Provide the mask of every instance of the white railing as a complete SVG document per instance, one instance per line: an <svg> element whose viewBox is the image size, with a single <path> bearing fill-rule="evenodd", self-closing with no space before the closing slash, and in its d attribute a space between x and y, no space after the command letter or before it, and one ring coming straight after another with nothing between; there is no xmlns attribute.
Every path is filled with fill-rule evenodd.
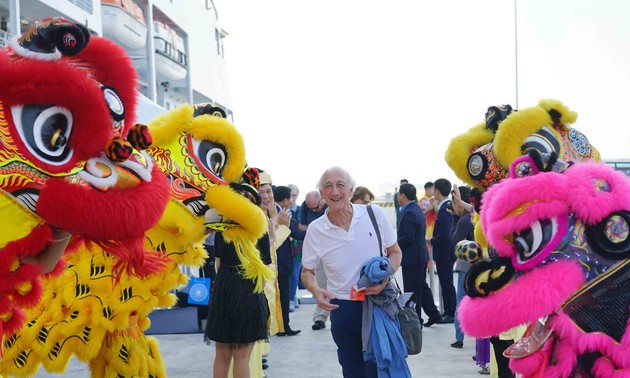
<svg viewBox="0 0 630 378"><path fill-rule="evenodd" d="M12 37L12 35L5 31L1 30L0 31L0 48L3 48L7 46Z"/></svg>

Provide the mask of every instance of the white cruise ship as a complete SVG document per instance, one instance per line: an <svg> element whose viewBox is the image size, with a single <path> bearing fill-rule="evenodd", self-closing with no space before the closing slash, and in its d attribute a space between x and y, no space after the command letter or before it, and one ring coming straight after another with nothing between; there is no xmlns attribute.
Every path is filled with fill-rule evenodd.
<svg viewBox="0 0 630 378"><path fill-rule="evenodd" d="M227 35L219 25L217 11L212 0L183 1L165 0L0 0L0 46L4 47L13 36L22 32L35 20L49 17L60 16L84 25L95 35L107 37L125 48L132 59L139 75L139 96L138 121L146 123L155 115L184 103L212 103L224 109L228 118L232 119L231 105L222 40Z"/></svg>

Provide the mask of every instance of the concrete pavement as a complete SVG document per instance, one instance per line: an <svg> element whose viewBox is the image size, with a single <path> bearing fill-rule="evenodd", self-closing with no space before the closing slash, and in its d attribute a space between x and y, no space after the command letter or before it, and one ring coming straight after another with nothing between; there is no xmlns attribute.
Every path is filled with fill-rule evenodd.
<svg viewBox="0 0 630 378"><path fill-rule="evenodd" d="M328 322L326 329L315 331L311 329L314 304L304 304L291 315L291 328L303 330L300 334L290 337L271 337L271 352L268 358L269 367L266 371L269 378L311 377L316 378L341 377L341 369L337 361L336 347L332 339ZM456 349L449 346L454 340L454 329L452 324L437 324L423 330L423 349L421 354L407 357L413 377L445 378L449 377L476 378L483 377L472 359L475 352L475 339L465 338L463 349ZM203 344L203 334L180 334L178 335L160 335L156 336L160 343L160 349L167 368L168 377L212 377L212 367L214 356L214 347ZM70 378L82 378L89 377L89 369L82 363L72 359L64 376ZM36 377L56 377L60 375L48 374L42 368ZM299 296L311 296L307 291L300 290Z"/></svg>

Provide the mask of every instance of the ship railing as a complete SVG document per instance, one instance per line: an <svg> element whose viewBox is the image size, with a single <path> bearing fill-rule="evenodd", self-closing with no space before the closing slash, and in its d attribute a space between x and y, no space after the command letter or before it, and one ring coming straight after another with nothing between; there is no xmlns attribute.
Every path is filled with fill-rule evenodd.
<svg viewBox="0 0 630 378"><path fill-rule="evenodd" d="M154 37L154 44L156 52L169 58L175 62L186 68L188 67L188 58L186 53L180 50L175 49L172 44L165 39L161 37Z"/></svg>
<svg viewBox="0 0 630 378"><path fill-rule="evenodd" d="M10 41L13 37L11 34L3 30L0 30L0 48L4 48L4 47L8 46L8 45Z"/></svg>

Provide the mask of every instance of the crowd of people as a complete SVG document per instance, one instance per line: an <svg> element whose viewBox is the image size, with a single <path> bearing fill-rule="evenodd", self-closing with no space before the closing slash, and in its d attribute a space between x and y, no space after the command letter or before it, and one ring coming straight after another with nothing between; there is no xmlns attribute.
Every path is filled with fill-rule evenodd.
<svg viewBox="0 0 630 378"><path fill-rule="evenodd" d="M273 185L270 174L260 169L259 203L268 220L267 232L258 242L262 260L277 274L274 282L266 282L264 293L254 293L252 281L238 275L239 262L234 260L236 256L217 234L214 243L215 266L218 270L210 301L210 310L205 331L206 341L215 341L217 350L214 366L214 377L236 377L265 376L270 336L296 336L302 331L290 326L291 313L300 308L299 287L311 292L316 303L311 330L324 330L330 317L331 332L344 377L378 377L381 369L378 352L371 350L369 321L366 325L365 302L391 290L396 291L390 279L400 267L402 275L402 292L409 293L408 305L414 306L424 328L438 324L454 324L453 348L463 348L464 336L457 320L457 305L464 295L463 281L470 264L455 257L455 246L462 240L474 240L469 187L454 185L444 177L424 184L424 196L418 198L416 186L403 179L395 191L396 225L392 225L380 206L372 206L374 220L368 214L368 209L375 196L368 188L356 185L351 175L341 167L332 167L322 174L316 190L308 191L302 204L297 203L299 188L293 184ZM368 261L379 257L387 259L388 277L365 287L357 286ZM490 374L490 339L478 339L475 359L481 374ZM426 281L432 261L439 280L443 312L435 303L433 293ZM399 365L387 368L389 376L411 376L403 354ZM499 378L512 376L509 370L498 373ZM498 367L505 369L500 360L502 356L497 356Z"/></svg>

